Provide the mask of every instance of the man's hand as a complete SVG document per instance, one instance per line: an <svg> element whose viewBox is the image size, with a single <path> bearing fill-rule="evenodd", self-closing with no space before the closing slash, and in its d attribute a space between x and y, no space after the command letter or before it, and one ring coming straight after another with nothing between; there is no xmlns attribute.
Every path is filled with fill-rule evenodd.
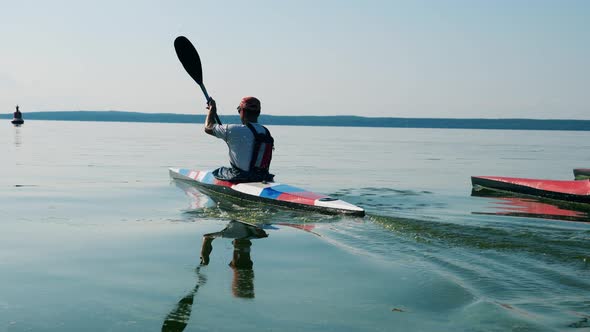
<svg viewBox="0 0 590 332"><path fill-rule="evenodd" d="M207 108L210 112L215 113L216 113L217 109L216 107L216 103L214 99L212 98L210 98L207 104Z"/></svg>
<svg viewBox="0 0 590 332"><path fill-rule="evenodd" d="M216 122L216 110L217 112L216 104L215 100L212 98L210 98L207 104L207 110L209 110L205 122L205 127L204 129L206 133L210 135L214 135L213 130L213 128Z"/></svg>

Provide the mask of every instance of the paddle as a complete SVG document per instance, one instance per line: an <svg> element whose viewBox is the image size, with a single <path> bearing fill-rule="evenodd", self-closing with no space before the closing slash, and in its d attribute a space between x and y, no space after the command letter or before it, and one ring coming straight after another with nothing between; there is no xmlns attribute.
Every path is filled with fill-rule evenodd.
<svg viewBox="0 0 590 332"><path fill-rule="evenodd" d="M187 72L200 87L205 96L208 104L212 98L208 94L203 82L201 61L197 51L190 41L184 36L180 36L175 39L174 44L175 50L180 61ZM220 125L222 124L217 114L215 114L215 118L216 122Z"/></svg>

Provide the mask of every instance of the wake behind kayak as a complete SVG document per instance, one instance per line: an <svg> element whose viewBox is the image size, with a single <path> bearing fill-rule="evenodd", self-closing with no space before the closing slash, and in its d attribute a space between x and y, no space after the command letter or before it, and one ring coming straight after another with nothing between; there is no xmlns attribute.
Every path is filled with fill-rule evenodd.
<svg viewBox="0 0 590 332"><path fill-rule="evenodd" d="M195 170L170 168L169 173L172 179L186 181L198 188L202 188L213 192L227 195L250 201L259 202L272 205L276 205L289 208L310 210L330 214L344 214L358 216L365 216L364 209L344 201L325 195L312 192L286 184L271 182L259 182L235 183L216 179L213 175L211 171L199 171Z"/></svg>

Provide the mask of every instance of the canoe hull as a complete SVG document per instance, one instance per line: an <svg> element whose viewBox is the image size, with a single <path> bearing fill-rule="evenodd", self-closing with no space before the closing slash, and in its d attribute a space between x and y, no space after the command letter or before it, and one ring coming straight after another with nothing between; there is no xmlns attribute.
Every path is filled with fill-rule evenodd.
<svg viewBox="0 0 590 332"><path fill-rule="evenodd" d="M488 189L504 191L522 194L549 198L566 201L586 203L590 203L590 180L584 180L579 181L575 180L555 180L533 179L489 176L471 176L472 185L476 191L478 187Z"/></svg>
<svg viewBox="0 0 590 332"><path fill-rule="evenodd" d="M267 183L262 182L244 183L233 183L216 179L210 171L199 171L187 169L178 169L170 168L169 173L173 179L185 181L199 188L204 189L206 195L208 191L218 194L222 194L249 201L284 207L294 209L301 209L315 211L330 214L344 214L358 216L365 216L364 209L349 203L325 195L307 191L293 186L273 182Z"/></svg>

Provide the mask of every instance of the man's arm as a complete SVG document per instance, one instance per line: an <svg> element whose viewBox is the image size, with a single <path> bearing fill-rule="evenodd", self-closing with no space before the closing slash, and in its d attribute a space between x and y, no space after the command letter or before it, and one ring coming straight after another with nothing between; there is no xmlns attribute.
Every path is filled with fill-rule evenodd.
<svg viewBox="0 0 590 332"><path fill-rule="evenodd" d="M209 111L206 118L204 131L208 134L214 136L213 128L216 123L215 119L216 111L217 111L216 106L216 102L212 99L210 99L207 108Z"/></svg>

